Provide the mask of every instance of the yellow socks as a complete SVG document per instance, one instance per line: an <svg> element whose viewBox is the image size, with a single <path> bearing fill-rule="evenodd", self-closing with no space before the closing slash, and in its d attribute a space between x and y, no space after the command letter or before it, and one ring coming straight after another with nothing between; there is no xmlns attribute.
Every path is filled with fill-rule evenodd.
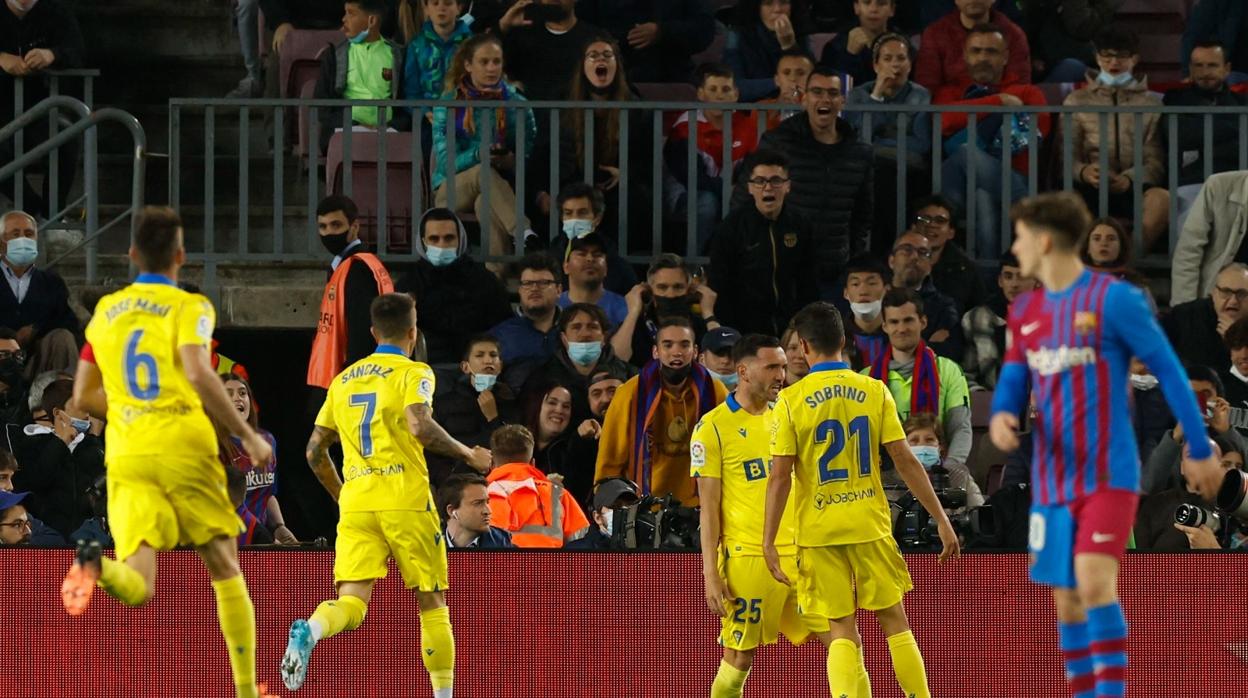
<svg viewBox="0 0 1248 698"><path fill-rule="evenodd" d="M749 669L744 670L738 669L730 664L727 660L722 660L711 688L710 698L742 698L744 684L749 674Z"/></svg>
<svg viewBox="0 0 1248 698"><path fill-rule="evenodd" d="M367 605L362 599L349 595L343 595L337 599L324 601L317 608L309 619L309 623L312 629L314 640L318 641L324 638L328 638L347 630L353 630L361 625L366 615Z"/></svg>
<svg viewBox="0 0 1248 698"><path fill-rule="evenodd" d="M872 698L871 685L868 673L865 664L865 653L864 648L860 647L859 650L858 685L858 698Z"/></svg>
<svg viewBox="0 0 1248 698"><path fill-rule="evenodd" d="M240 698L246 698L256 695L255 651L256 631L254 609L242 574L225 580L213 581L212 585L216 596L217 613L222 633L226 643L235 684Z"/></svg>
<svg viewBox="0 0 1248 698"><path fill-rule="evenodd" d="M105 557L100 557L101 573L97 583L105 592L127 606L139 606L146 600L147 592L147 583L140 573L124 563Z"/></svg>
<svg viewBox="0 0 1248 698"><path fill-rule="evenodd" d="M429 674L435 698L451 698L452 691L455 657L455 644L450 621L449 608L443 607L438 609L422 610L420 614L421 648L421 658Z"/></svg>
<svg viewBox="0 0 1248 698"><path fill-rule="evenodd" d="M930 695L923 660L912 632L908 630L887 638L895 674L899 684L907 698L930 698Z"/></svg>
<svg viewBox="0 0 1248 698"><path fill-rule="evenodd" d="M832 641L828 648L827 661L827 671L830 690L833 696L854 696L858 693L859 670L862 660L862 655L858 647L852 640L841 638Z"/></svg>

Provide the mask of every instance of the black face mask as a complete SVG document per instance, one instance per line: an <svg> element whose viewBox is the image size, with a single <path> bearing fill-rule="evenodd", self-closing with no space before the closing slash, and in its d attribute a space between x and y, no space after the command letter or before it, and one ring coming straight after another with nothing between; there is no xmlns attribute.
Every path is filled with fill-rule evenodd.
<svg viewBox="0 0 1248 698"><path fill-rule="evenodd" d="M689 378L693 369L693 364L684 364L682 367L675 368L664 365L660 367L661 376L664 381L670 384L676 385L682 383Z"/></svg>
<svg viewBox="0 0 1248 698"><path fill-rule="evenodd" d="M348 236L346 232L320 236L321 242L327 251L336 256L340 255L348 245Z"/></svg>
<svg viewBox="0 0 1248 698"><path fill-rule="evenodd" d="M692 312L692 300L689 296L685 296L674 298L655 296L654 300L656 312L658 317L674 316L689 316Z"/></svg>

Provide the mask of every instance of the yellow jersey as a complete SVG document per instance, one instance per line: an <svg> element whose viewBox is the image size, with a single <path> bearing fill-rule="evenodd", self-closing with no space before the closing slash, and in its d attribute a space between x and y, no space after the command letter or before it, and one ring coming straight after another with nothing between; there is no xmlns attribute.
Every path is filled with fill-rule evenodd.
<svg viewBox="0 0 1248 698"><path fill-rule="evenodd" d="M905 439L892 395L883 382L853 372L844 362L817 363L801 381L784 389L771 413L773 417L770 454L774 456L796 456L794 496L797 545L804 547L852 544L877 540L891 535L891 518L879 471L880 445Z"/></svg>
<svg viewBox="0 0 1248 698"><path fill-rule="evenodd" d="M436 511L422 445L408 429L406 407L413 405L432 405L436 377L428 365L412 361L397 347L381 344L374 353L350 365L333 379L314 424L338 432L344 454L343 475L344 482L339 499L340 513L399 510Z"/></svg>
<svg viewBox="0 0 1248 698"><path fill-rule="evenodd" d="M101 299L85 331L92 359L100 371L107 400L106 455L109 460L119 457L164 455L172 453L216 458L218 446L215 430L205 414L201 400L184 373L178 348L187 345L210 346L215 322L215 311L206 297L181 290L166 276L140 273L134 283Z"/></svg>
<svg viewBox="0 0 1248 698"><path fill-rule="evenodd" d="M721 481L721 535L723 551L730 556L762 556L765 499L768 475L771 468L769 419L767 413L754 416L740 406L733 393L729 393L725 401L704 415L694 428L690 446L692 477L718 477ZM776 541L777 548L781 555L796 554L793 524L793 499L785 509Z"/></svg>

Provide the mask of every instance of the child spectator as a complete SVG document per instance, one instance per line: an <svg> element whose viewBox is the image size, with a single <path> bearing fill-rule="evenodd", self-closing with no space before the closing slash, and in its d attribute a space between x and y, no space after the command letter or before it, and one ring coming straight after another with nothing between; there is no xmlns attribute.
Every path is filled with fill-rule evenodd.
<svg viewBox="0 0 1248 698"><path fill-rule="evenodd" d="M498 256L511 251L511 236L519 230L532 235L528 219L516 219L515 193L506 177L516 169L516 146L520 138L525 139L525 154L532 152L536 126L532 113L526 113L523 133L519 133L518 108L502 109L468 109L435 108L433 125L433 167L432 184L436 191L436 206L450 208L457 213L474 211L482 227L487 255ZM458 100L526 101L504 78L504 60L502 42L497 36L487 34L474 36L461 44L446 79L444 98ZM481 140L488 129L491 136L489 164L480 162ZM488 167L490 209L485 211L481 167ZM446 133L449 119L455 132L455 153L449 153ZM448 203L447 176L453 173L455 201ZM496 265L491 269L497 273L501 268Z"/></svg>
<svg viewBox="0 0 1248 698"><path fill-rule="evenodd" d="M469 23L459 17L460 5L458 0L421 0L425 19L419 31L407 46L404 73L408 78L402 86L403 98L410 100L430 100L439 98L443 93L445 80L458 46L472 35Z"/></svg>
<svg viewBox="0 0 1248 698"><path fill-rule="evenodd" d="M791 0L742 0L737 6L736 26L728 31L723 58L735 77L742 101L755 101L771 93L774 87L773 77L784 52L796 49L810 51L804 32L800 34L794 25Z"/></svg>
<svg viewBox="0 0 1248 698"><path fill-rule="evenodd" d="M765 112L766 128L769 130L779 125L781 121L803 110L803 99L807 79L814 69L815 63L809 52L804 48L796 47L782 52L776 67L773 81L775 88L775 96L767 99L759 100L759 104L785 104L793 106L791 110L779 111L770 110Z"/></svg>
<svg viewBox="0 0 1248 698"><path fill-rule="evenodd" d="M934 414L926 412L912 413L903 425L907 441L914 455L929 473L937 467L942 467L948 474L950 487L964 489L967 495L966 508L980 507L984 502L984 496L966 465L953 461L946 460L947 450L942 441L940 423ZM894 468L886 471L894 480L901 481Z"/></svg>

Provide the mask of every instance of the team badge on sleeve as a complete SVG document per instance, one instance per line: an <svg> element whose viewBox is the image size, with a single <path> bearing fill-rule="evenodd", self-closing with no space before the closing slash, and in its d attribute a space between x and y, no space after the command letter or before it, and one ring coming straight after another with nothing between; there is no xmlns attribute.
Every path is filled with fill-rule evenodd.
<svg viewBox="0 0 1248 698"><path fill-rule="evenodd" d="M695 441L691 443L690 449L691 461L691 467L698 468L705 466L706 462L706 453L705 446L700 442Z"/></svg>
<svg viewBox="0 0 1248 698"><path fill-rule="evenodd" d="M432 399L434 391L433 381L429 378L421 378L417 390L418 394L427 401Z"/></svg>
<svg viewBox="0 0 1248 698"><path fill-rule="evenodd" d="M197 336L206 343L212 341L213 325L211 317L205 313L198 318L196 329Z"/></svg>

